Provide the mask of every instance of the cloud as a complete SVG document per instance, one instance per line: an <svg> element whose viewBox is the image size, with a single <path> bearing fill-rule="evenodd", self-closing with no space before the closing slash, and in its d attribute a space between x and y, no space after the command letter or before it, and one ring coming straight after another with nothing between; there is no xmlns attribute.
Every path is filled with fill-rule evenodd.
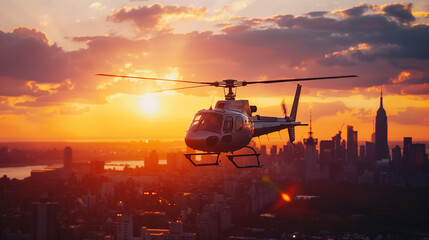
<svg viewBox="0 0 429 240"><path fill-rule="evenodd" d="M250 30L251 26L247 25L235 25L233 26L227 26L221 29L222 32L231 33L238 33L243 32L249 30Z"/></svg>
<svg viewBox="0 0 429 240"><path fill-rule="evenodd" d="M55 82L65 80L65 74L68 70L68 65L67 67L64 51L55 44L50 46L46 43L48 38L42 36L41 32L34 30L30 30L26 28L18 28L12 33L5 33L0 31L0 76L9 77L24 80L32 80L40 82Z"/></svg>
<svg viewBox="0 0 429 240"><path fill-rule="evenodd" d="M428 108L414 107L408 107L403 111L398 112L398 114L390 116L388 116L389 120L389 121L393 121L399 123L399 124L410 125L420 125L428 121L429 119L429 112Z"/></svg>
<svg viewBox="0 0 429 240"><path fill-rule="evenodd" d="M49 91L43 90L33 81L29 81L25 82L11 78L5 77L0 77L0 96L4 96L13 97L22 96L24 95L36 97L44 95L49 94Z"/></svg>
<svg viewBox="0 0 429 240"><path fill-rule="evenodd" d="M183 6L175 5L171 5L165 6L159 3L156 3L152 5L145 5L137 7L131 8L124 7L117 10L106 18L110 21L118 23L126 21L130 21L134 23L141 30L146 30L150 31L155 30L161 30L165 29L168 22L167 18L180 19L192 19L199 18L207 14L208 9L204 7L196 8L192 8Z"/></svg>
<svg viewBox="0 0 429 240"><path fill-rule="evenodd" d="M30 37L41 41L46 44L50 43L45 33L36 29L32 28L29 28L21 26L21 27L14 28L11 33L22 37Z"/></svg>
<svg viewBox="0 0 429 240"><path fill-rule="evenodd" d="M304 15L306 15L312 17L323 17L330 12L324 11L312 11L314 12L309 12Z"/></svg>
<svg viewBox="0 0 429 240"><path fill-rule="evenodd" d="M19 109L12 107L10 102L8 98L4 97L0 97L0 116L9 115L20 115L25 114L28 112L24 109Z"/></svg>
<svg viewBox="0 0 429 240"><path fill-rule="evenodd" d="M348 17L359 17L363 15L365 13L370 10L375 10L376 8L376 6L374 5L362 4L363 5L356 6L342 11L338 11L338 12L343 14Z"/></svg>
<svg viewBox="0 0 429 240"><path fill-rule="evenodd" d="M401 24L386 5L382 11L373 6L359 5L356 9L340 10L348 14L321 13L310 13L302 16L280 15L263 18L232 20L221 25L223 33L205 32L194 32L182 33L164 32L145 39L132 39L116 36L76 36L71 40L86 43L86 47L73 51L66 51L55 44L49 45L45 34L39 30L22 27L9 33L0 32L0 96L12 98L22 96L32 97L11 106L26 108L41 106L61 106L65 103L102 104L107 102L106 98L118 93L139 94L170 87L156 82L106 78L94 76L95 73L125 74L152 77L163 77L169 74L171 68L175 68L183 79L198 81L218 81L228 78L250 81L268 79L357 74L359 79L305 82L305 90L315 94L319 92L321 97L338 96L338 90L356 91L387 83L388 93L399 94L429 95L429 52L426 41L429 37L429 26ZM155 4L134 8L123 8L110 15L111 21L141 21L145 28L151 29L164 26L161 20L166 15L180 16L195 11L203 13L207 10L176 6L165 6ZM292 95L294 86L286 84L249 86L239 93L242 97ZM184 90L185 94L207 95L207 88ZM405 81L393 82L401 72L411 72L410 78ZM408 11L409 5L402 5L404 11Z"/></svg>
<svg viewBox="0 0 429 240"><path fill-rule="evenodd" d="M91 3L89 7L95 9L103 9L106 7L101 4L103 3L98 2L94 2L92 3Z"/></svg>
<svg viewBox="0 0 429 240"><path fill-rule="evenodd" d="M387 15L392 17L399 21L400 23L405 24L409 24L417 19L413 16L412 11L413 6L411 3L407 4L408 5L404 4L394 3L396 4L385 5L382 9L386 14Z"/></svg>

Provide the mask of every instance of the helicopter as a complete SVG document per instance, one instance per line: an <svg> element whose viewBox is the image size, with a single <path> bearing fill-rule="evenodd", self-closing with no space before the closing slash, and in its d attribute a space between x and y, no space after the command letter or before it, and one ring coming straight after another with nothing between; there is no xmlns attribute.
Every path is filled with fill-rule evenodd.
<svg viewBox="0 0 429 240"><path fill-rule="evenodd" d="M259 158L260 153L257 153L255 149L248 145L253 138L286 129L288 130L289 139L292 144L295 140L295 127L300 126L308 126L296 120L299 101L302 86L298 82L290 116L287 115L287 108L283 101L281 105L284 113L284 117L277 117L253 115L257 111L257 107L249 104L249 100L236 100L237 88L255 84L266 84L288 82L296 82L312 80L320 80L358 77L355 75L351 75L305 78L297 78L256 81L242 81L234 79L226 79L221 81L205 82L133 76L108 74L96 74L97 76L127 78L197 84L192 86L182 87L158 91L158 92L175 90L179 90L209 86L218 87L222 87L224 90L225 100L218 100L214 108L199 110L194 116L185 134L184 140L187 146L194 150L203 151L200 153L185 153L184 156L195 166L221 166L219 157L222 153L226 153L227 158L237 168L255 168L263 167ZM216 161L200 163L192 159L192 157L203 156L207 155L216 156ZM235 159L245 157L255 157L256 162L252 165L243 165L238 163ZM245 148L250 149L252 153L244 154L234 154L234 152Z"/></svg>

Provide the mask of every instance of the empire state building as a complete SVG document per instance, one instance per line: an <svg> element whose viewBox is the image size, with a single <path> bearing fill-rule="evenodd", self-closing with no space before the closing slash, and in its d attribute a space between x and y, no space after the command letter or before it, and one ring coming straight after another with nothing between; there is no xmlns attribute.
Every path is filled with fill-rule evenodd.
<svg viewBox="0 0 429 240"><path fill-rule="evenodd" d="M381 93L380 102L380 106L377 112L376 119L375 145L376 156L376 160L386 159L390 159L389 149L388 144L387 123L387 118L385 109L383 107L383 102L382 91Z"/></svg>

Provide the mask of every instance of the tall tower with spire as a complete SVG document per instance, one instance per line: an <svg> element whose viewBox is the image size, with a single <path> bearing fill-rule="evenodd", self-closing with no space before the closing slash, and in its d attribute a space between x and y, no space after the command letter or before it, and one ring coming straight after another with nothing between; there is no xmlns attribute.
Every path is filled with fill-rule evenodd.
<svg viewBox="0 0 429 240"><path fill-rule="evenodd" d="M309 137L306 139L304 139L304 143L306 147L305 157L306 169L306 173L308 173L316 168L317 154L316 146L318 142L318 139L314 138L313 137L312 127L311 112L310 114L310 126Z"/></svg>
<svg viewBox="0 0 429 240"><path fill-rule="evenodd" d="M377 112L376 119L375 141L376 160L386 159L390 159L389 149L388 145L387 122L387 118L385 109L383 107L383 101L382 90L381 88L380 105L380 106Z"/></svg>

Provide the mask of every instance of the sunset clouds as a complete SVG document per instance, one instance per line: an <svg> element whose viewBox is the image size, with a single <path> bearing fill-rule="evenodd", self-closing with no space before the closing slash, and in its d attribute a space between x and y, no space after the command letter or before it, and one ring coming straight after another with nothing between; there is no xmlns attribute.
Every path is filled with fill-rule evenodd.
<svg viewBox="0 0 429 240"><path fill-rule="evenodd" d="M147 5L131 8L124 7L117 10L106 18L109 20L118 23L126 21L130 21L134 23L140 30L163 30L167 27L168 21L176 20L197 19L207 14L208 10L206 7L194 8L187 7L176 5L163 6L162 4L156 3L155 4L146 6Z"/></svg>
<svg viewBox="0 0 429 240"><path fill-rule="evenodd" d="M142 1L133 7L124 6L111 9L102 5L88 8L105 12L104 18L98 21L108 26L123 28L124 32L128 29L131 34L82 34L64 37L85 47L68 51L58 43L50 40L50 36L41 29L28 26L11 26L9 30L0 28L0 120L0 126L8 121L6 117L16 114L37 119L53 119L58 115L81 115L102 114L99 109L106 107L125 96L140 96L148 92L179 87L175 84L128 79L121 79L97 77L94 73L106 73L165 78L178 78L196 81L219 81L226 78L234 78L242 80L256 80L353 74L359 75L358 79L308 82L304 83L303 112L313 107L313 116L327 118L342 115L346 118L367 119L377 106L380 84L384 85L384 94L394 100L403 97L416 106L400 106L389 101L388 117L399 124L416 125L423 124L427 128L429 113L429 49L426 44L429 37L429 25L425 14L413 15L413 3L393 3L384 5L364 4L324 11L311 11L294 15L285 10L283 14L255 17L239 16L240 12L256 3L249 1L236 1L232 4L214 7L201 5L189 6ZM294 85L280 85L258 86L239 89L239 96L245 98L280 97L293 94ZM185 104L187 96L204 99L208 94L221 94L221 90L202 88L197 90L187 90L164 97L171 100L175 97ZM212 30L196 28L181 33L175 30L179 23L204 24ZM360 99L372 99L376 102L370 107L346 100L346 95L356 95ZM270 107L278 103L274 102L260 107L271 113ZM407 122L407 115L422 119ZM197 109L191 108L188 113L190 118ZM308 119L307 113L302 113L303 120ZM181 126L186 126L188 120L182 120ZM174 105L174 100L166 106ZM126 98L132 102L133 97ZM135 119L128 116L123 118Z"/></svg>

